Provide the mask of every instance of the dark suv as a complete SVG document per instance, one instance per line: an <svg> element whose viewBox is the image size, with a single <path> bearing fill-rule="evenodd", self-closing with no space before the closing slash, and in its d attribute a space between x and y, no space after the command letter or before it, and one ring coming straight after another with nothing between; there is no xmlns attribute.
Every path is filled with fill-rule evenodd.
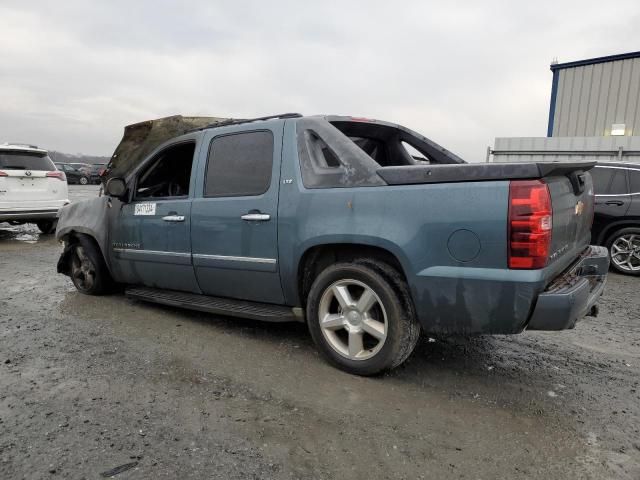
<svg viewBox="0 0 640 480"><path fill-rule="evenodd" d="M83 171L77 168L74 164L66 163L55 163L57 168L65 173L67 179L67 183L72 184L78 184L85 185L89 184L91 180L91 176L89 172Z"/></svg>
<svg viewBox="0 0 640 480"><path fill-rule="evenodd" d="M610 249L611 264L617 271L627 274L640 275L640 164L628 163L613 163L599 163L595 168L591 170L596 198L595 214L592 232L592 243L605 246Z"/></svg>

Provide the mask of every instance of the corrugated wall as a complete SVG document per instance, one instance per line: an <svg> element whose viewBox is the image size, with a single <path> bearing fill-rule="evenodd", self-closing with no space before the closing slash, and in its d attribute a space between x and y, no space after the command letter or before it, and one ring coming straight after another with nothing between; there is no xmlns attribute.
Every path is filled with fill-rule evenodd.
<svg viewBox="0 0 640 480"><path fill-rule="evenodd" d="M558 84L553 129L553 136L568 137L584 137L609 135L612 123L626 123L626 135L640 136L640 57L622 60L563 69L558 70Z"/></svg>
<svg viewBox="0 0 640 480"><path fill-rule="evenodd" d="M504 137L495 139L494 148L491 152L490 161L497 162L565 161L620 161L640 163L640 136L628 137L612 136L607 137Z"/></svg>

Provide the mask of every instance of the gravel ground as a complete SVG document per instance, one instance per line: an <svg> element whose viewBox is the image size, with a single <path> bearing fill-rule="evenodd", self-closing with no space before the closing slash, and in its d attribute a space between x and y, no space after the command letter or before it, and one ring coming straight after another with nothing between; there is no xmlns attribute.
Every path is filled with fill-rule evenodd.
<svg viewBox="0 0 640 480"><path fill-rule="evenodd" d="M124 465L117 478L278 478L463 478L467 479L570 478L640 479L640 279L611 274L598 318L586 318L572 331L530 333L452 341L423 340L408 363L381 378L357 378L331 368L318 356L303 325L268 324L214 316L133 302L120 295L89 297L76 293L69 279L54 272L61 246L50 236L39 236L36 227L0 225L0 478L100 478L100 474ZM95 187L71 187L72 199L95 194Z"/></svg>

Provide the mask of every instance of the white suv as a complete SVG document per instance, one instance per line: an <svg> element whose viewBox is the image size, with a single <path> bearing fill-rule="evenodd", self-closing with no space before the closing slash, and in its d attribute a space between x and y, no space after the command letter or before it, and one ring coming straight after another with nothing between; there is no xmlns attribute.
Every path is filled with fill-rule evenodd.
<svg viewBox="0 0 640 480"><path fill-rule="evenodd" d="M54 233L57 221L57 213L60 207L69 203L67 184L65 174L57 169L49 157L47 151L34 146L13 144L0 144L0 222L8 222L13 225L28 223L36 223L39 229L44 233Z"/></svg>

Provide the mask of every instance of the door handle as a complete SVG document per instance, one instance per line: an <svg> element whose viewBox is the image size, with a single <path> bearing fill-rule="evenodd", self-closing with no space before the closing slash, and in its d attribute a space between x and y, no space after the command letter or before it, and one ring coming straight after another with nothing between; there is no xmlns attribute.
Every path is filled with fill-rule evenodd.
<svg viewBox="0 0 640 480"><path fill-rule="evenodd" d="M162 217L163 218L161 219L167 222L184 222L185 218L184 216L180 215L169 215Z"/></svg>
<svg viewBox="0 0 640 480"><path fill-rule="evenodd" d="M623 205L623 201L617 200L610 200L612 201L607 201L606 200L605 205L612 205L621 206Z"/></svg>
<svg viewBox="0 0 640 480"><path fill-rule="evenodd" d="M243 220L248 221L268 221L270 220L270 216L269 214L257 213L248 213L239 217Z"/></svg>

